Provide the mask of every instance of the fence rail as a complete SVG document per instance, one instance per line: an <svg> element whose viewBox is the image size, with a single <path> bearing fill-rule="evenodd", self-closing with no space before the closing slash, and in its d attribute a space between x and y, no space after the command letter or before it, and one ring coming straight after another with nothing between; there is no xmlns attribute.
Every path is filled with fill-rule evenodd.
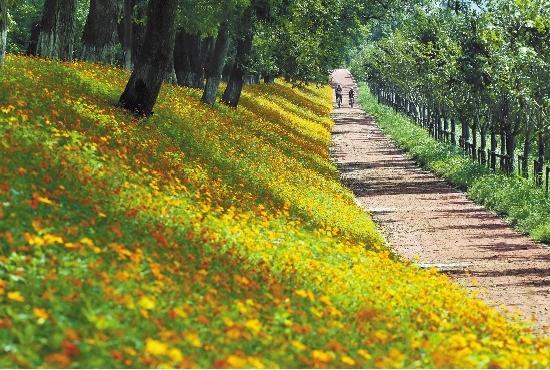
<svg viewBox="0 0 550 370"><path fill-rule="evenodd" d="M433 118L433 112L428 112L428 109L416 105L400 97L394 93L370 87L377 97L379 103L392 107L395 111L407 115L417 125L427 130L430 135L436 140L460 147L463 153L468 156L471 160L480 164L486 166L494 172L499 171L505 174L510 175L514 174L514 168L517 164L517 174L526 178L531 178L535 185L544 189L546 196L549 196L550 184L550 166L546 166L538 160L533 160L532 172L529 171L529 164L523 155L518 155L516 164L511 155L495 152L496 145L492 145L490 149L483 150L474 143L460 135L457 142L456 126L454 121L442 116L437 115Z"/></svg>

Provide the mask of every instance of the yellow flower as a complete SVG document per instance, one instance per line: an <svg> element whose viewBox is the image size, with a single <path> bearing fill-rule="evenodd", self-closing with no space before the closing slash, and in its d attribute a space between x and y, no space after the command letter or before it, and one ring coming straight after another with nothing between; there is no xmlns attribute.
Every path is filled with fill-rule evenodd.
<svg viewBox="0 0 550 370"><path fill-rule="evenodd" d="M90 238L86 237L82 237L80 241L81 244L89 247L93 247L95 246L93 241Z"/></svg>
<svg viewBox="0 0 550 370"><path fill-rule="evenodd" d="M180 363L183 359L183 356L180 350L176 348L173 348L168 351L168 355L172 361Z"/></svg>
<svg viewBox="0 0 550 370"><path fill-rule="evenodd" d="M355 360L354 360L350 357L346 355L344 355L341 357L341 361L345 364L350 366L354 366L356 364Z"/></svg>
<svg viewBox="0 0 550 370"><path fill-rule="evenodd" d="M234 355L230 355L227 359L227 362L231 367L236 368L244 368L247 364L247 363L246 359L239 356Z"/></svg>
<svg viewBox="0 0 550 370"><path fill-rule="evenodd" d="M44 239L39 236L31 235L27 234L26 237L27 242L32 246L35 246L40 247L44 245L45 245L45 243Z"/></svg>
<svg viewBox="0 0 550 370"><path fill-rule="evenodd" d="M154 300L152 298L145 296L144 296L139 299L138 303L140 307L146 310L150 310L154 309L156 304Z"/></svg>
<svg viewBox="0 0 550 370"><path fill-rule="evenodd" d="M372 359L370 358L372 357L369 353L369 352L363 349L361 349L356 352L361 356L366 360Z"/></svg>
<svg viewBox="0 0 550 370"><path fill-rule="evenodd" d="M167 345L161 342L154 339L148 338L147 338L145 346L145 349L146 353L156 356L158 356L163 355L167 353L168 349Z"/></svg>
<svg viewBox="0 0 550 370"><path fill-rule="evenodd" d="M38 202L45 204L51 205L55 203L54 202L48 198L46 197L38 197Z"/></svg>
<svg viewBox="0 0 550 370"><path fill-rule="evenodd" d="M333 358L333 354L329 352L326 352L318 350L314 350L312 353L312 357L316 360L322 362L330 362Z"/></svg>
<svg viewBox="0 0 550 370"><path fill-rule="evenodd" d="M18 302L24 302L25 300L25 299L21 293L17 291L13 291L15 292L9 292L7 295L8 299Z"/></svg>
<svg viewBox="0 0 550 370"><path fill-rule="evenodd" d="M187 332L184 336L185 339L193 346L198 348L202 346L202 343L197 333L193 332Z"/></svg>
<svg viewBox="0 0 550 370"><path fill-rule="evenodd" d="M296 340L292 340L291 343L293 347L299 351L302 351L306 349L306 346L302 343L301 342Z"/></svg>
<svg viewBox="0 0 550 370"><path fill-rule="evenodd" d="M41 308L34 308L33 311L33 313L40 322L40 320L44 321L48 319L49 317L47 311Z"/></svg>
<svg viewBox="0 0 550 370"><path fill-rule="evenodd" d="M258 320L256 319L246 320L245 327L247 328L255 333L257 333L261 330L262 326L262 323Z"/></svg>
<svg viewBox="0 0 550 370"><path fill-rule="evenodd" d="M47 234L43 236L43 239L46 245L57 244L55 243L61 244L65 243L64 242L62 237L52 234Z"/></svg>

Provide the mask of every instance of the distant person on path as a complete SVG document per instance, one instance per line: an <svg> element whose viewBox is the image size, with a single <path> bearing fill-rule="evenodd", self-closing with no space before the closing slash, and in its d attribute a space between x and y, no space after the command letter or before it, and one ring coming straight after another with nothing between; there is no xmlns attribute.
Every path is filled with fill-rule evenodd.
<svg viewBox="0 0 550 370"><path fill-rule="evenodd" d="M337 103L339 108L341 107L343 96L342 94L343 90L340 84L339 83L335 90L336 98Z"/></svg>
<svg viewBox="0 0 550 370"><path fill-rule="evenodd" d="M352 89L354 88L350 89L349 94L348 92L349 97L349 101L350 107L352 107L353 109L355 95L355 91Z"/></svg>

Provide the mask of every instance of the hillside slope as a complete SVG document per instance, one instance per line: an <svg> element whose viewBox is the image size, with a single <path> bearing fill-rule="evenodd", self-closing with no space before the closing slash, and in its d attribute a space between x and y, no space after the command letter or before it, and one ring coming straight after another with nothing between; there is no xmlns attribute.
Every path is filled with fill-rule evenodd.
<svg viewBox="0 0 550 370"><path fill-rule="evenodd" d="M128 76L120 69L81 63L66 65L10 55L0 74L0 246L0 366L113 367L257 367L268 366L299 367L452 367L549 367L550 341L534 337L524 325L512 323L433 271L423 271L392 258L370 220L355 204L351 193L340 184L335 167L328 159L330 136L330 93L329 89L293 88L281 83L246 87L241 108L235 111L223 106L205 107L199 101L199 91L165 85L153 118L140 122L114 106Z"/></svg>

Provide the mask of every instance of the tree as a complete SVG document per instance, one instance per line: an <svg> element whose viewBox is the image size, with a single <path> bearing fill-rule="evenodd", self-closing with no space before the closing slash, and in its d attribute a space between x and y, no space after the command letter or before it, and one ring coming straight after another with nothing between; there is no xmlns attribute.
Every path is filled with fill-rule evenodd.
<svg viewBox="0 0 550 370"><path fill-rule="evenodd" d="M0 0L0 66L4 64L7 43L8 25L8 19L7 6L8 8L7 0Z"/></svg>
<svg viewBox="0 0 550 370"><path fill-rule="evenodd" d="M132 49L133 47L133 25L132 21L133 11L135 0L123 0L123 8L122 31L122 36L121 40L123 51L123 66L130 71L133 67Z"/></svg>
<svg viewBox="0 0 550 370"><path fill-rule="evenodd" d="M204 88L203 95L201 99L204 103L212 105L215 101L221 78L221 76L229 46L230 37L229 34L229 28L230 26L228 21L224 21L220 26L213 53L210 59L206 73L207 80Z"/></svg>
<svg viewBox="0 0 550 370"><path fill-rule="evenodd" d="M90 0L90 4L89 11L82 38L82 48L81 59L92 62L99 61L113 63L117 57L116 45L118 40L117 29L119 16L121 12L121 0ZM131 1L125 1L125 7L131 7Z"/></svg>
<svg viewBox="0 0 550 370"><path fill-rule="evenodd" d="M42 15L42 19L40 25L40 31L37 44L37 55L55 59L72 60L74 44L76 4L76 0L45 0Z"/></svg>
<svg viewBox="0 0 550 370"><path fill-rule="evenodd" d="M176 44L174 54L174 61L178 84L184 86L203 89L204 87L205 68L210 55L214 48L215 38L211 36L202 37L198 34L190 33L180 29L176 37Z"/></svg>
<svg viewBox="0 0 550 370"><path fill-rule="evenodd" d="M236 44L236 55L229 75L229 79L224 93L221 100L228 105L233 107L237 107L241 94L243 86L245 74L249 63L253 42L255 17L253 9L254 4L251 4L242 15L238 27Z"/></svg>
<svg viewBox="0 0 550 370"><path fill-rule="evenodd" d="M173 56L176 27L176 20L177 0L150 0L147 11L147 23L142 47L133 72L119 101L120 105L140 116L150 116L153 112L153 107L158 97L162 83L173 62Z"/></svg>

